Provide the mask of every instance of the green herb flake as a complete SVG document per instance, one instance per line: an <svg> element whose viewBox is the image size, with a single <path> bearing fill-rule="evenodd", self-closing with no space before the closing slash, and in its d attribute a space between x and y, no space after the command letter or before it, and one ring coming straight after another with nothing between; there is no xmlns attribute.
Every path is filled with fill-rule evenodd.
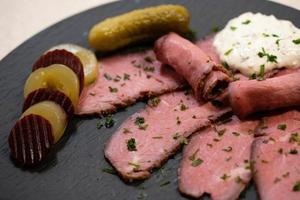
<svg viewBox="0 0 300 200"><path fill-rule="evenodd" d="M148 105L152 106L150 107L154 107L158 106L158 105L161 101L162 100L158 97L153 97L155 98L152 98L148 101Z"/></svg>
<svg viewBox="0 0 300 200"><path fill-rule="evenodd" d="M236 132L232 132L233 135L238 137L239 135L240 137L240 133Z"/></svg>
<svg viewBox="0 0 300 200"><path fill-rule="evenodd" d="M277 129L285 131L283 130L286 130L287 127L286 124L278 124Z"/></svg>
<svg viewBox="0 0 300 200"><path fill-rule="evenodd" d="M248 19L242 22L243 25L247 25L251 23L251 20Z"/></svg>
<svg viewBox="0 0 300 200"><path fill-rule="evenodd" d="M108 115L105 119L104 124L106 128L112 128L110 127L114 126L115 122L113 118L113 115Z"/></svg>
<svg viewBox="0 0 300 200"><path fill-rule="evenodd" d="M219 32L220 28L217 26L215 26L211 28L211 30L214 34L215 33Z"/></svg>
<svg viewBox="0 0 300 200"><path fill-rule="evenodd" d="M155 70L156 69L152 66L147 66L143 68L145 72L154 72Z"/></svg>
<svg viewBox="0 0 300 200"><path fill-rule="evenodd" d="M269 62L273 63L271 62L278 63L277 60L277 56L267 53L263 47L262 50L263 51L258 52L257 56L258 55L261 59L262 58L266 56L267 58L267 62Z"/></svg>
<svg viewBox="0 0 300 200"><path fill-rule="evenodd" d="M140 125L144 124L145 122L145 121L144 117L142 117L138 116L137 118L136 116L135 123L135 124L139 126Z"/></svg>
<svg viewBox="0 0 300 200"><path fill-rule="evenodd" d="M271 35L264 33L263 34L264 37L269 37Z"/></svg>
<svg viewBox="0 0 300 200"><path fill-rule="evenodd" d="M280 37L276 34L272 34L272 37Z"/></svg>
<svg viewBox="0 0 300 200"><path fill-rule="evenodd" d="M127 128L123 128L123 132L124 134L131 133L131 131Z"/></svg>
<svg viewBox="0 0 300 200"><path fill-rule="evenodd" d="M297 145L300 145L300 138L297 132L293 133L292 133L289 139L290 144L291 143L295 142L299 144Z"/></svg>
<svg viewBox="0 0 300 200"><path fill-rule="evenodd" d="M193 160L191 165L194 167L196 167L202 164L203 162L203 160L199 158L194 160Z"/></svg>
<svg viewBox="0 0 300 200"><path fill-rule="evenodd" d="M113 175L117 174L115 170L111 168L103 168L102 171L103 172L110 174L114 174Z"/></svg>
<svg viewBox="0 0 300 200"><path fill-rule="evenodd" d="M188 109L188 106L184 105L186 104L181 103L180 108L181 111L184 111Z"/></svg>
<svg viewBox="0 0 300 200"><path fill-rule="evenodd" d="M276 177L273 182L276 183L280 182L282 180L280 178Z"/></svg>
<svg viewBox="0 0 300 200"><path fill-rule="evenodd" d="M279 45L280 39L277 39L276 42L275 42L278 47L279 47Z"/></svg>
<svg viewBox="0 0 300 200"><path fill-rule="evenodd" d="M103 127L103 123L104 122L101 121L97 122L96 127L97 129L101 129Z"/></svg>
<svg viewBox="0 0 300 200"><path fill-rule="evenodd" d="M132 162L128 162L129 165L135 167L133 169L134 171L138 171L140 167L140 165L136 163Z"/></svg>
<svg viewBox="0 0 300 200"><path fill-rule="evenodd" d="M300 191L300 180L298 181L297 181L294 185L292 190L296 192Z"/></svg>
<svg viewBox="0 0 300 200"><path fill-rule="evenodd" d="M177 132L173 135L173 139L176 140L182 136Z"/></svg>
<svg viewBox="0 0 300 200"><path fill-rule="evenodd" d="M293 40L292 42L297 45L300 44L300 38Z"/></svg>
<svg viewBox="0 0 300 200"><path fill-rule="evenodd" d="M235 31L237 28L238 27L232 26L229 28L233 31Z"/></svg>
<svg viewBox="0 0 300 200"><path fill-rule="evenodd" d="M297 149L292 149L288 152L293 155L298 154L298 153Z"/></svg>
<svg viewBox="0 0 300 200"><path fill-rule="evenodd" d="M176 124L179 125L181 124L180 118L177 116L176 119Z"/></svg>
<svg viewBox="0 0 300 200"><path fill-rule="evenodd" d="M218 135L219 137L223 136L227 129L225 128L219 130L215 127L214 126L214 130Z"/></svg>
<svg viewBox="0 0 300 200"><path fill-rule="evenodd" d="M260 78L264 77L265 73L265 65L260 65L260 70L259 77L262 77Z"/></svg>
<svg viewBox="0 0 300 200"><path fill-rule="evenodd" d="M105 73L104 74L104 78L107 80L112 80L112 78L109 74Z"/></svg>
<svg viewBox="0 0 300 200"><path fill-rule="evenodd" d="M236 183L240 184L238 183L244 183L242 178L240 176L236 176L238 177L234 177L236 178L234 179Z"/></svg>
<svg viewBox="0 0 300 200"><path fill-rule="evenodd" d="M225 181L229 178L230 178L230 176L226 174L223 174L220 178Z"/></svg>
<svg viewBox="0 0 300 200"><path fill-rule="evenodd" d="M224 68L228 70L230 70L230 67L227 62L223 62L221 63Z"/></svg>
<svg viewBox="0 0 300 200"><path fill-rule="evenodd" d="M112 93L117 93L118 91L118 89L116 88L112 88L114 87L109 86L109 91Z"/></svg>
<svg viewBox="0 0 300 200"><path fill-rule="evenodd" d="M171 183L170 181L165 181L161 183L160 186L161 187L165 186Z"/></svg>
<svg viewBox="0 0 300 200"><path fill-rule="evenodd" d="M180 142L181 145L187 145L188 143L188 139L186 138L182 138Z"/></svg>
<svg viewBox="0 0 300 200"><path fill-rule="evenodd" d="M136 147L136 143L135 138L130 138L127 142L127 147L128 151L137 151Z"/></svg>
<svg viewBox="0 0 300 200"><path fill-rule="evenodd" d="M227 56L234 50L232 48L228 50L223 54L226 56Z"/></svg>
<svg viewBox="0 0 300 200"><path fill-rule="evenodd" d="M123 77L124 82L126 80L130 80L130 75L126 73L125 74L124 72Z"/></svg>
<svg viewBox="0 0 300 200"><path fill-rule="evenodd" d="M145 56L147 57L144 57L144 60L147 62L151 63L155 60L151 57L149 56Z"/></svg>
<svg viewBox="0 0 300 200"><path fill-rule="evenodd" d="M222 151L229 152L231 152L233 148L231 146L227 146L229 147L222 149Z"/></svg>
<svg viewBox="0 0 300 200"><path fill-rule="evenodd" d="M257 78L256 73L254 73L250 75L249 80L253 80Z"/></svg>

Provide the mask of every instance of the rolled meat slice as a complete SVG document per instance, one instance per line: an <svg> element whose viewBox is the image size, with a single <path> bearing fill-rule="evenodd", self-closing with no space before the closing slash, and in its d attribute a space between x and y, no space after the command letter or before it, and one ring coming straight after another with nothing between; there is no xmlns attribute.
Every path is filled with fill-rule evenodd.
<svg viewBox="0 0 300 200"><path fill-rule="evenodd" d="M223 91L228 85L231 79L226 70L221 65L217 64L206 54L198 47L189 41L185 39L174 33L170 33L162 37L155 43L155 52L158 60L173 67L177 73L182 75L186 79L193 89L197 98L199 99L210 100L215 98L220 95Z"/></svg>
<svg viewBox="0 0 300 200"><path fill-rule="evenodd" d="M238 81L230 83L228 90L229 92L229 100L232 108L235 114L242 118L259 111L263 111L274 110L279 108L295 106L300 106L300 73L298 72L293 73L272 78L261 81L253 80Z"/></svg>

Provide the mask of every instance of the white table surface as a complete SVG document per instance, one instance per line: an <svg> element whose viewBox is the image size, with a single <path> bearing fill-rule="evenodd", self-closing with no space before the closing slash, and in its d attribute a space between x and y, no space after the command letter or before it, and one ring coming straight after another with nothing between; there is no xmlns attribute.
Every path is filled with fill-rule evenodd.
<svg viewBox="0 0 300 200"><path fill-rule="evenodd" d="M0 0L0 60L20 44L35 34L61 20L65 18L93 7L110 2L117 1L115 0L53 0L49 1L43 0ZM276 2L277 2L296 8L300 10L300 0L270 0Z"/></svg>

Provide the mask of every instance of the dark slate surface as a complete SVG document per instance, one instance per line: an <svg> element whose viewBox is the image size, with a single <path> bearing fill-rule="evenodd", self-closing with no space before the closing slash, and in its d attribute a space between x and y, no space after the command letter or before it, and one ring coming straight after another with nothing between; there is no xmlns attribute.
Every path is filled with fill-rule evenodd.
<svg viewBox="0 0 300 200"><path fill-rule="evenodd" d="M91 26L104 18L112 16L138 8L165 3L176 3L185 5L192 15L191 28L196 31L198 39L209 33L212 27L217 26L223 27L228 20L246 11L261 12L267 14L275 14L277 17L290 20L300 28L300 12L293 9L262 0L172 0L167 1L149 0L124 1L97 7L69 18L52 26L36 35L21 45L0 62L0 108L1 112L0 123L0 200L31 199L45 200L52 199L62 200L81 199L103 199L107 200L112 199L125 200L137 199L142 196L146 199L166 200L185 199L177 190L177 170L182 153L177 154L164 165L163 171L157 169L149 180L127 184L123 182L116 176L101 172L103 168L110 167L103 155L104 144L110 136L125 119L134 112L143 107L144 103L139 103L115 115L116 125L110 129L96 129L97 117L73 119L63 139L57 146L53 154L41 169L29 171L23 170L14 166L10 159L7 139L10 130L20 115L23 99L22 95L24 83L30 72L32 65L42 52L55 45L61 43L72 42L87 47L87 33ZM258 199L253 185L245 193L243 199ZM170 181L171 183L163 187L158 186L165 181Z"/></svg>

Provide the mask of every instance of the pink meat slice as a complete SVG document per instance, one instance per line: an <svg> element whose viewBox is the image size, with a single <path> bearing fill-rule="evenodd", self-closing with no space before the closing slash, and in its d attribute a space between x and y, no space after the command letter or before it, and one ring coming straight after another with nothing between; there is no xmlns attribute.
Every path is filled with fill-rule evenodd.
<svg viewBox="0 0 300 200"><path fill-rule="evenodd" d="M250 165L251 145L254 139L253 135L254 129L258 126L258 121L241 121L236 117L234 116L231 121L225 124L213 126L197 133L198 134L193 135L188 145L184 148L183 157L180 166L178 175L179 177L179 189L182 193L195 198L199 198L205 194L209 194L213 200L230 200L237 199L252 177Z"/></svg>
<svg viewBox="0 0 300 200"><path fill-rule="evenodd" d="M182 92L172 92L174 93L165 94L159 97L160 100L157 106L146 106L146 108L138 112L133 115L123 123L110 139L106 145L105 150L105 156L125 180L145 179L149 177L151 169L160 167L165 160L170 156L175 153L178 148L186 141L186 138L196 131L208 125L222 115L230 111L230 108L216 108L210 102L202 105L195 99L193 95ZM136 145L136 150L129 150L128 146L128 142L133 140L134 138ZM142 118L144 119L144 123L140 125L136 124L136 120Z"/></svg>
<svg viewBox="0 0 300 200"><path fill-rule="evenodd" d="M194 44L178 35L175 33L170 33L162 37L156 41L154 50L158 59L163 63L167 64L171 66L180 74L186 79L193 89L198 99L210 100L215 98L221 94L231 80L226 71L221 65L217 64L204 52L198 47ZM221 77L220 73L224 74Z"/></svg>
<svg viewBox="0 0 300 200"><path fill-rule="evenodd" d="M155 55L152 50L149 50L141 52L117 55L100 60L99 74L97 80L91 85L85 88L84 89L81 94L77 110L77 115L99 113L101 114L116 111L117 108L127 106L144 97L156 95L182 88L185 84L184 79L171 68L167 66L163 66L160 62L156 60Z"/></svg>
<svg viewBox="0 0 300 200"><path fill-rule="evenodd" d="M264 136L255 139L253 147L252 159L254 160L254 178L260 198L263 200L280 200L284 199L293 200L300 200L300 156L299 158L300 150L300 112L293 110L282 114L264 118L263 121L261 132Z"/></svg>
<svg viewBox="0 0 300 200"><path fill-rule="evenodd" d="M235 114L242 118L259 111L265 111L272 110L285 107L296 106L300 106L300 72L296 72L289 74L267 79L262 81L252 80L238 81L230 83L228 88L229 94L229 98L230 104Z"/></svg>

